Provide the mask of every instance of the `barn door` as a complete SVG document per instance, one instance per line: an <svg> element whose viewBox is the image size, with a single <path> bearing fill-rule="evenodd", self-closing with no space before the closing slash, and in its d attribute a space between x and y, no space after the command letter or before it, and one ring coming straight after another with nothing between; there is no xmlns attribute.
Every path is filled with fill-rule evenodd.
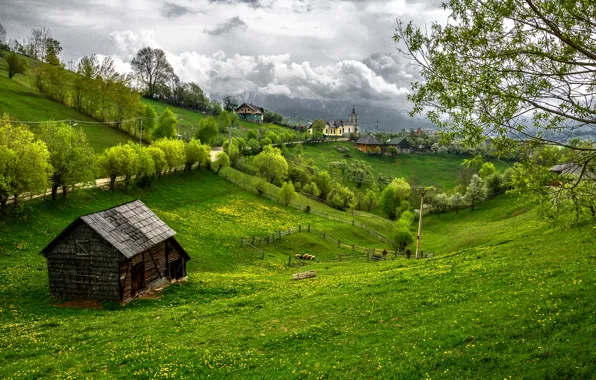
<svg viewBox="0 0 596 380"><path fill-rule="evenodd" d="M142 263L137 264L132 267L131 274L131 296L133 297L139 294L140 290L144 288L145 271L144 262L140 262Z"/></svg>
<svg viewBox="0 0 596 380"><path fill-rule="evenodd" d="M169 263L169 277L173 279L179 279L185 276L184 263L182 258L180 258Z"/></svg>

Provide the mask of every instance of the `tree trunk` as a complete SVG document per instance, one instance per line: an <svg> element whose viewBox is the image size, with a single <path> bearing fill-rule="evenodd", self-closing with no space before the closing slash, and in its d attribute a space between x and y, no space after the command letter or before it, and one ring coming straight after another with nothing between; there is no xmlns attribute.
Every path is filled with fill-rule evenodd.
<svg viewBox="0 0 596 380"><path fill-rule="evenodd" d="M16 207L18 204L18 199L19 195L18 194L14 194L13 199L13 207Z"/></svg>
<svg viewBox="0 0 596 380"><path fill-rule="evenodd" d="M110 179L110 191L114 191L115 187L115 184L116 176L111 176Z"/></svg>
<svg viewBox="0 0 596 380"><path fill-rule="evenodd" d="M55 201L57 200L57 192L58 186L57 184L53 184L52 187L52 200Z"/></svg>
<svg viewBox="0 0 596 380"><path fill-rule="evenodd" d="M67 198L68 192L68 187L65 185L63 185L62 188L62 194L63 198Z"/></svg>
<svg viewBox="0 0 596 380"><path fill-rule="evenodd" d="M8 200L7 197L3 197L0 201L0 214L4 214L6 210L7 200Z"/></svg>
<svg viewBox="0 0 596 380"><path fill-rule="evenodd" d="M221 165L216 172L215 174L217 175L220 171L222 167Z"/></svg>

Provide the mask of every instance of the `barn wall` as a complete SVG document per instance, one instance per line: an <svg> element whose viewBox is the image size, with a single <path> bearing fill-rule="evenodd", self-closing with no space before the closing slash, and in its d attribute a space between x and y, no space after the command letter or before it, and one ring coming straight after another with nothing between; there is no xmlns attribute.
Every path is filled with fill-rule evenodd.
<svg viewBox="0 0 596 380"><path fill-rule="evenodd" d="M131 274L130 272L133 265L144 262L145 274L145 290L151 289L160 285L167 279L166 269L165 246L165 242L161 242L144 252L137 255L121 264L119 269L122 292L122 302L125 303L129 302L135 297L131 294L132 288Z"/></svg>
<svg viewBox="0 0 596 380"><path fill-rule="evenodd" d="M49 281L50 291L53 296L64 299L83 300L109 300L120 301L118 278L119 261L124 259L119 252L106 242L94 231L84 223L81 223L70 231L47 255Z"/></svg>

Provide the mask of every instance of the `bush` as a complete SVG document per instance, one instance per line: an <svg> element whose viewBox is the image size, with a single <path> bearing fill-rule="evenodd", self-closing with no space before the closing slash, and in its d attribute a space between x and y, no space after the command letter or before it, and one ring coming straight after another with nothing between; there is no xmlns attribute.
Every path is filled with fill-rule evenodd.
<svg viewBox="0 0 596 380"><path fill-rule="evenodd" d="M284 206L288 206L290 204L292 200L296 198L296 192L294 186L291 182L285 182L282 186L280 191L278 195L280 203L282 203Z"/></svg>

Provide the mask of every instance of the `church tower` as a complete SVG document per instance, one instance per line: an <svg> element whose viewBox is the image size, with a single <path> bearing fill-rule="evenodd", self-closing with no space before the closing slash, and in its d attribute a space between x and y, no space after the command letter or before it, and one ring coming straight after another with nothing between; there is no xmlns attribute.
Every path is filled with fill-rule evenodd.
<svg viewBox="0 0 596 380"><path fill-rule="evenodd" d="M350 117L350 121L355 127L354 126L354 131L356 134L360 131L359 130L358 116L355 110L355 106L353 104L353 109L351 114Z"/></svg>

